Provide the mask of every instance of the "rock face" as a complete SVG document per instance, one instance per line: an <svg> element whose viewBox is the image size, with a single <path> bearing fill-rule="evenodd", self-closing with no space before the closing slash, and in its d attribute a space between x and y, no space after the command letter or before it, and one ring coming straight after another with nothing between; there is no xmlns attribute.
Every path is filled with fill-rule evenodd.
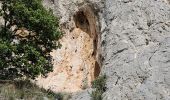
<svg viewBox="0 0 170 100"><path fill-rule="evenodd" d="M169 16L170 12L170 6L161 0L106 0L105 3L104 13L105 17L104 17L106 25L107 26L104 32L102 32L103 54L104 60L102 68L102 72L108 76L107 85L108 89L105 94L105 99L110 100L121 100L119 99L128 100L169 100L170 98L170 51L170 22L169 24L170 18Z"/></svg>
<svg viewBox="0 0 170 100"><path fill-rule="evenodd" d="M45 0L44 4L48 9L49 5L53 8L56 15L60 16L60 20L61 26L66 35L61 41L63 45L62 49L53 52L55 60L55 71L49 75L49 78L43 80L47 86L51 86L53 84L58 85L54 88L58 88L60 83L64 81L66 83L62 88L66 86L67 89L58 89L59 90L75 89L75 92L81 90L82 79L86 79L89 87L90 83L100 72L107 75L107 91L103 94L104 100L170 100L170 9L169 0L54 0L53 4L50 0ZM86 90L78 95L73 96L72 100L86 100L90 99L87 94ZM84 60L86 64L82 64ZM65 75L61 73L68 73ZM93 5L91 6L87 6L85 5ZM86 70L84 75L84 69ZM60 74L58 70L61 70ZM100 67L95 67L95 65ZM82 68L84 68L82 72ZM40 85L41 81L39 81Z"/></svg>
<svg viewBox="0 0 170 100"><path fill-rule="evenodd" d="M76 10L71 13L70 14L71 11L62 16L60 20L61 26L61 28L65 34L64 35L62 39L60 41L62 45L63 46L59 49L55 50L50 54L53 56L54 60L54 71L50 73L49 74L47 78L38 78L37 80L37 84L42 87L46 89L50 89L56 92L66 92L70 93L80 91L89 87L90 87L92 81L99 75L100 71L100 63L98 59L99 59L99 45L98 47L99 42L99 38L98 36L99 32L98 19L95 14L94 11L95 10L91 4L87 3L80 6L76 6L75 5L75 9L71 8L68 9ZM57 7L59 7L58 9L65 4L65 2L57 1L57 0L53 2L45 1L44 0L44 5L48 5L47 6L48 9L50 2L55 13L61 15L66 11L61 12L56 12L59 10L55 10L55 4L59 4ZM72 6L70 7L74 6L73 4L73 2L67 2ZM68 4L67 6L63 6L65 7L69 7ZM69 16L71 17L66 17Z"/></svg>

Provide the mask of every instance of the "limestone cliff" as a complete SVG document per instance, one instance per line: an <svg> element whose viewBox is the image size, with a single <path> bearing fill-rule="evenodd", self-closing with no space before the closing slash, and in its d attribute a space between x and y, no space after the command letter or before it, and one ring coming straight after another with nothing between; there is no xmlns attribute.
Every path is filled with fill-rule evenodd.
<svg viewBox="0 0 170 100"><path fill-rule="evenodd" d="M39 79L38 84L43 87L52 89L54 91L75 92L79 94L73 96L71 100L89 100L88 87L90 87L90 82L101 73L106 74L107 76L107 91L103 95L105 100L170 100L170 9L169 0L52 0L44 0L45 7L53 9L56 16L59 16L60 20L61 28L65 34L61 40L62 48L51 53L54 58L54 72L50 73L46 79ZM86 88L88 90L82 90Z"/></svg>
<svg viewBox="0 0 170 100"><path fill-rule="evenodd" d="M62 45L63 46L59 49L55 50L50 54L53 56L54 62L53 60L54 66L54 71L50 73L49 74L47 78L38 78L37 84L42 87L46 89L50 89L56 92L66 92L70 93L80 91L87 88L91 86L91 82L99 75L100 71L100 67L99 54L100 54L99 45L98 45L100 40L99 33L99 27L98 20L97 16L95 12L95 8L93 8L92 4L88 3L87 3L80 6L75 6L78 8L75 11L66 13L65 15L61 16L60 22L61 26L61 30L65 33L63 37L60 41ZM48 5L51 3L53 6L54 13L58 13L62 15L63 14L66 8L63 8L63 12L59 11L60 8L55 8L56 4L60 4L56 7L62 6L67 3L65 2L57 1L53 2L45 1L44 3ZM69 19L67 19L67 16L70 16ZM77 8L71 8L73 10ZM61 4L59 3L63 3L63 5ZM68 4L67 7L69 7ZM57 9L59 10L54 10Z"/></svg>

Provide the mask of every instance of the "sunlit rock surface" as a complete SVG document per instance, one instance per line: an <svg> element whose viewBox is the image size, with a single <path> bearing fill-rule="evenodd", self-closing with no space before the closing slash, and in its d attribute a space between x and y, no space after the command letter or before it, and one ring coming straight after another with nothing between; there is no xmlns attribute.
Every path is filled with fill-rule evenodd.
<svg viewBox="0 0 170 100"><path fill-rule="evenodd" d="M66 92L71 93L78 92L90 87L91 86L91 82L98 76L100 72L99 51L98 46L99 42L98 31L99 33L98 20L94 12L94 8L89 4L85 4L87 5L76 6L76 10L71 13L70 12L64 16L63 17L67 17L70 13L69 21L65 18L66 22L62 22L62 18L60 20L61 25L61 29L64 33L63 37L60 41L62 45L63 46L59 49L55 50L50 54L53 56L54 70L53 72L49 73L47 78L41 78L41 77L37 79L37 84L41 87L46 88L44 89L49 89L55 92ZM45 5L49 5L50 3L53 5L51 6L54 10L54 14L55 12L55 2L52 2L45 1ZM58 1L57 4L63 3ZM64 11L62 12L58 12L60 13L64 13Z"/></svg>

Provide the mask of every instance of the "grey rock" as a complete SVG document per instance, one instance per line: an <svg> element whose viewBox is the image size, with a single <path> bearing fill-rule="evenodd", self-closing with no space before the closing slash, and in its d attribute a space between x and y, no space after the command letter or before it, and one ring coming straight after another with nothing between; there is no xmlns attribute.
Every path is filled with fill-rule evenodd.
<svg viewBox="0 0 170 100"><path fill-rule="evenodd" d="M105 5L105 20L108 25L108 29L106 37L106 45L104 46L105 50L104 55L105 59L103 63L103 67L102 71L108 76L107 84L108 90L104 93L106 100L170 100L170 87L169 82L170 76L169 71L170 66L169 59L170 61L169 48L170 38L169 28L170 30L169 23L169 16L170 10L169 6L164 2L160 0L131 0L131 3L124 0L106 0Z"/></svg>
<svg viewBox="0 0 170 100"><path fill-rule="evenodd" d="M69 100L91 100L90 93L91 95L92 89L90 88L88 89L87 89L81 92L73 94L72 98Z"/></svg>

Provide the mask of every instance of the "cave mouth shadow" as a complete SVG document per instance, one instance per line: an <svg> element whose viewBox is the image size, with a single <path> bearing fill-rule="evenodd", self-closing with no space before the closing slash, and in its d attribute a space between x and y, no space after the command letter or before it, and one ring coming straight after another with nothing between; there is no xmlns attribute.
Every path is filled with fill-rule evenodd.
<svg viewBox="0 0 170 100"><path fill-rule="evenodd" d="M79 28L83 31L89 34L90 32L90 28L89 21L87 17L84 12L85 11L80 10L82 11L79 11L73 16L76 27Z"/></svg>

